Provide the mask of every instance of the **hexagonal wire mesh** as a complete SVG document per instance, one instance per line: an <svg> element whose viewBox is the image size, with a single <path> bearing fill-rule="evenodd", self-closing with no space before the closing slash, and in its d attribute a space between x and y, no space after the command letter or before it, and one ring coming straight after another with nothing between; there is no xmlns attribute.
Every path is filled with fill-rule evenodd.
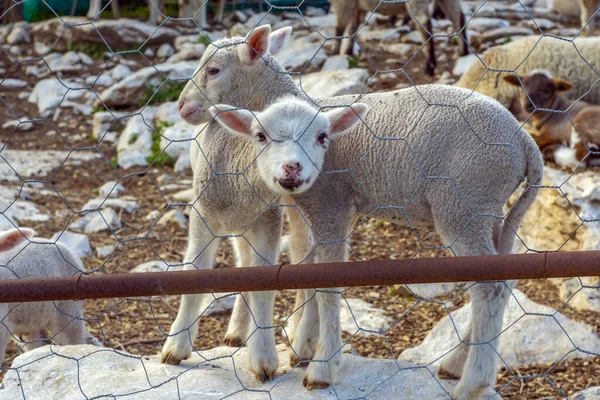
<svg viewBox="0 0 600 400"><path fill-rule="evenodd" d="M556 1L543 9L540 1L332 1L330 13L321 1L220 2L216 17L205 17L214 6L205 1L149 2L149 6L123 2L118 21L116 3L91 1L88 18L62 15L78 9L48 0L5 1L0 34L0 97L5 118L0 133L2 230L20 228L0 236L2 279L239 266L506 253L516 236L516 252L596 249L598 211L594 167L596 109L583 102L598 102L596 38L580 38L592 32L597 3L583 1L576 12ZM107 398L364 398L478 398L495 392L504 398L563 398L598 383L597 280L575 278L570 280L447 284L251 293L174 297L3 304L0 340L4 377L0 398ZM542 183L539 152L525 131L531 132L547 159ZM21 10L40 22L13 23ZM468 292L475 302L472 323Z"/></svg>

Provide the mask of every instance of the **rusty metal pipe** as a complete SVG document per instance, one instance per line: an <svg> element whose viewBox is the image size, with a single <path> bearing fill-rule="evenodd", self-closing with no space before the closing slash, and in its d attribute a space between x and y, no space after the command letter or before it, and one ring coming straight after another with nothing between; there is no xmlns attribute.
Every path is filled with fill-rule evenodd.
<svg viewBox="0 0 600 400"><path fill-rule="evenodd" d="M277 267L251 267L130 274L84 275L65 278L13 279L0 281L0 303L99 298L144 297L149 296L295 289L452 282L529 279L587 276L600 276L600 251L583 251L579 252L560 252L513 255L505 255L373 261L302 265L284 265Z"/></svg>

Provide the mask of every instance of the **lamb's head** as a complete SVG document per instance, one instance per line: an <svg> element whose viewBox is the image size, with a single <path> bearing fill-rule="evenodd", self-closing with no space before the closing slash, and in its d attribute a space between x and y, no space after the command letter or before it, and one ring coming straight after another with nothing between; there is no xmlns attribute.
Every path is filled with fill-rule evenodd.
<svg viewBox="0 0 600 400"><path fill-rule="evenodd" d="M552 109L555 101L561 92L570 90L574 86L570 82L553 77L547 70L533 70L529 75L521 76L521 83L516 75L512 74L504 76L504 80L508 83L523 89L520 100L522 108L530 114L540 108Z"/></svg>
<svg viewBox="0 0 600 400"><path fill-rule="evenodd" d="M252 112L227 105L218 105L210 109L216 120L230 132L252 141L257 156L256 161L262 178L271 189L280 194L299 194L309 189L318 177L323 166L326 151L331 141L337 140L357 124L365 115L368 109L366 104L356 103L349 106L332 108L328 110L320 110L304 100L294 97L284 97L261 112Z"/></svg>
<svg viewBox="0 0 600 400"><path fill-rule="evenodd" d="M280 66L273 61L272 55L276 55L285 45L289 39L292 31L291 27L282 28L272 32L269 25L264 25L256 28L249 33L246 38L239 37L227 38L214 42L208 46L201 59L198 67L193 77L186 85L179 98L179 111L181 118L190 124L197 125L207 122L211 119L208 109L215 104L231 104L241 106L246 105L256 94L265 80L265 66L269 64L271 73Z"/></svg>

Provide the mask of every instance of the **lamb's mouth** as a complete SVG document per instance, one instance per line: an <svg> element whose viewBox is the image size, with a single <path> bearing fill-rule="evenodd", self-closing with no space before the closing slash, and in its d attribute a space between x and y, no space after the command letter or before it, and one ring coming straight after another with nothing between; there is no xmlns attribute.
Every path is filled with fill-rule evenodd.
<svg viewBox="0 0 600 400"><path fill-rule="evenodd" d="M274 179L284 190L288 191L293 192L305 183L309 183L310 182L310 178L309 178L305 181L306 180L296 179L278 179Z"/></svg>

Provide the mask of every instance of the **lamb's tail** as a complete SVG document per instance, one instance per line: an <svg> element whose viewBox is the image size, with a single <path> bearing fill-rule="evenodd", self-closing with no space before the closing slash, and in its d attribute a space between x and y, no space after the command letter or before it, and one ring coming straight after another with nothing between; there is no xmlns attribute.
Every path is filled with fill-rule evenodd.
<svg viewBox="0 0 600 400"><path fill-rule="evenodd" d="M535 142L529 136L526 145L526 167L525 171L527 186L523 193L510 210L504 221L499 239L498 248L499 254L510 254L512 250L517 231L527 210L535 200L539 191L539 187L542 183L543 177L543 158Z"/></svg>

